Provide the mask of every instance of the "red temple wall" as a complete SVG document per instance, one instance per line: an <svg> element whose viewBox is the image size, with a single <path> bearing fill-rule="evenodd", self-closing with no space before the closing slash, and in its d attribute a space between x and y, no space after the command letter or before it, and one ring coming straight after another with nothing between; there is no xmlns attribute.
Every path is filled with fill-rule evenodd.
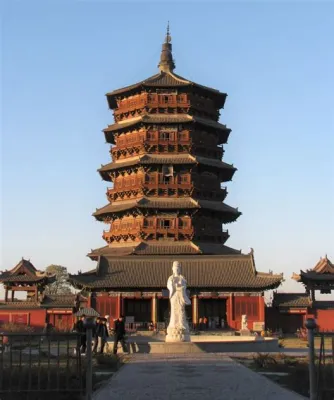
<svg viewBox="0 0 334 400"><path fill-rule="evenodd" d="M315 318L320 331L322 330L326 331L327 330L334 331L334 310L332 309L318 309L317 311L316 309Z"/></svg>
<svg viewBox="0 0 334 400"><path fill-rule="evenodd" d="M306 322L307 318L314 318L320 330L327 330L334 331L334 309L329 309L307 310L306 308L302 309L291 309L284 312L280 312L278 308L274 307L268 307L266 310L266 328L271 329L274 331L281 329L283 330L283 333L295 333L297 329L304 327Z"/></svg>
<svg viewBox="0 0 334 400"><path fill-rule="evenodd" d="M228 299L227 311L227 321L230 328L238 330L241 329L241 321L242 315L247 315L248 325L248 329L253 329L253 322L265 322L265 305L263 296L233 296Z"/></svg>
<svg viewBox="0 0 334 400"><path fill-rule="evenodd" d="M6 323L12 323L20 325L27 325L36 328L36 329L43 328L46 320L46 309L37 309L29 310L16 310L0 311L0 326Z"/></svg>
<svg viewBox="0 0 334 400"><path fill-rule="evenodd" d="M94 299L95 305L95 310L102 316L109 315L110 324L112 325L113 319L115 319L119 317L122 311L121 308L121 300L120 296L115 297L111 297L107 294L100 294Z"/></svg>

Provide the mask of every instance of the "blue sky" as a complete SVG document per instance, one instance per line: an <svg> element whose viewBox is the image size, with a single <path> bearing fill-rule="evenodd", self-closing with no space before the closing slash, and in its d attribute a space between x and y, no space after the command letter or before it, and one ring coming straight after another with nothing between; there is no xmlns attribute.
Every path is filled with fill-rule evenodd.
<svg viewBox="0 0 334 400"><path fill-rule="evenodd" d="M63 264L72 272L94 268L95 264L86 257L87 251L104 245L101 235L105 225L95 221L91 213L107 203L105 195L107 185L95 170L109 161L108 149L101 130L113 121L104 94L108 91L136 82L156 73L167 19L170 23L177 74L228 93L228 98L220 120L233 129L225 153L225 160L239 168L232 182L228 184L229 193L227 203L240 209L243 213L239 220L228 227L231 237L227 244L247 252L253 246L258 270L284 272L286 279L283 290L303 290L291 281L292 272L313 267L320 257L326 254L334 260L334 111L334 72L333 26L334 2L164 2L51 1L47 2L6 2L2 11L2 248L0 269L10 269L23 256L30 259L40 270L52 263Z"/></svg>

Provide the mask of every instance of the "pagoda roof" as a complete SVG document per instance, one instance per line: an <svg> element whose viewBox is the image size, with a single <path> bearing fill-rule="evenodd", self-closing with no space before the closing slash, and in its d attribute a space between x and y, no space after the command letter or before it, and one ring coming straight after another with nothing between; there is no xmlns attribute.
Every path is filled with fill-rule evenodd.
<svg viewBox="0 0 334 400"><path fill-rule="evenodd" d="M192 88L207 94L209 96L214 100L218 108L223 108L226 100L227 94L220 91L194 82L174 73L173 71L160 71L160 72L139 82L113 91L106 94L109 106L112 110L117 107L117 98L121 96L129 96L133 93L137 92L146 88L169 88Z"/></svg>
<svg viewBox="0 0 334 400"><path fill-rule="evenodd" d="M294 273L292 277L296 281L305 283L313 281L326 282L326 281L330 282L334 282L334 267L333 263L329 260L327 256L320 259L313 269L310 269L305 272L301 270L299 274Z"/></svg>
<svg viewBox="0 0 334 400"><path fill-rule="evenodd" d="M18 264L10 271L2 271L0 274L0 282L4 282L9 283L11 282L16 283L32 283L36 282L45 281L45 283L52 283L56 279L55 275L42 271L37 270L31 262L22 258Z"/></svg>
<svg viewBox="0 0 334 400"><path fill-rule="evenodd" d="M207 254L240 254L241 252L221 244L203 242L191 241L164 241L130 242L114 243L92 251L87 255L92 259L96 260L99 256L114 257L129 255L166 255L171 254L176 255Z"/></svg>
<svg viewBox="0 0 334 400"><path fill-rule="evenodd" d="M204 126L212 128L219 131L224 131L226 134L226 141L231 130L225 125L211 119L191 115L187 114L144 114L142 116L124 120L114 124L110 125L102 131L106 134L112 132L116 132L126 130L131 127L144 124L162 124L169 123L167 124L193 123L197 123ZM107 135L106 137L107 141L108 139Z"/></svg>
<svg viewBox="0 0 334 400"><path fill-rule="evenodd" d="M229 172L229 174L225 179L231 180L234 174L238 170L232 165L219 160L200 156L193 156L189 154L175 154L171 155L159 154L146 154L141 156L131 157L121 160L114 161L105 165L98 169L98 171L103 179L110 181L111 179L108 172L137 165L158 164L171 164L175 165L190 164L201 164Z"/></svg>
<svg viewBox="0 0 334 400"><path fill-rule="evenodd" d="M99 220L103 220L106 215L120 212L132 209L177 209L198 209L203 208L226 214L227 218L225 222L231 222L236 220L241 214L238 209L229 206L219 201L201 200L196 201L190 197L178 198L141 197L141 199L125 200L113 202L97 210L92 214Z"/></svg>
<svg viewBox="0 0 334 400"><path fill-rule="evenodd" d="M282 308L301 307L307 307L311 306L311 302L310 298L308 294L304 292L305 293L274 293L273 300L273 306Z"/></svg>
<svg viewBox="0 0 334 400"><path fill-rule="evenodd" d="M206 288L260 291L278 287L283 279L283 274L262 273L256 271L253 253L246 255L221 255L217 256L177 255L177 259L181 262L183 274L187 280L189 288ZM75 275L70 275L69 279L74 286L91 290L108 289L135 289L154 288L161 289L166 287L166 282L171 273L172 262L176 259L175 255L157 257L153 256L142 256L110 257L100 256L95 270Z"/></svg>

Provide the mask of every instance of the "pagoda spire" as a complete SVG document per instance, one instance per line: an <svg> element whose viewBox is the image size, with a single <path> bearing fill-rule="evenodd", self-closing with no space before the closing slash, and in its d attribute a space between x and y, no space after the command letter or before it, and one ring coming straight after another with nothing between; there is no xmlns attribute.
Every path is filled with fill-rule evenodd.
<svg viewBox="0 0 334 400"><path fill-rule="evenodd" d="M166 34L165 41L162 46L162 49L160 58L160 62L158 66L161 72L171 72L175 69L175 65L172 54L172 48L170 32L169 27L169 23L168 21Z"/></svg>

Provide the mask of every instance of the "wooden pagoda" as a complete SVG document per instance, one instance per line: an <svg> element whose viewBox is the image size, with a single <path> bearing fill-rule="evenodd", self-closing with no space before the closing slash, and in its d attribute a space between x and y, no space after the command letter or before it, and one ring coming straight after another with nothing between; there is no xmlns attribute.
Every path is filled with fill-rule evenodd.
<svg viewBox="0 0 334 400"><path fill-rule="evenodd" d="M92 303L100 313L116 316L121 312L139 322L160 322L169 303L162 293L173 259L180 260L193 297L192 320L196 324L200 315L215 318L220 326L222 319L231 326L236 326L247 306L240 306L238 311L233 310L234 303L231 299L234 292L246 292L251 314L248 319L264 321L262 291L280 285L282 275L257 274L252 254L246 256L224 244L230 236L226 226L235 221L242 214L239 210L224 203L228 190L221 185L232 180L237 168L221 160L231 130L218 121L227 96L219 91L193 82L176 74L172 51L171 38L168 31L163 44L158 73L138 83L106 94L109 107L114 113L115 122L104 130L105 139L111 146L110 153L113 161L98 170L104 180L113 183L107 191L108 204L93 213L97 220L105 223L109 227L102 233L107 246L90 251L89 257L99 263L93 272L70 276L72 283L79 288L85 288L93 292ZM198 302L199 298L214 300L210 303ZM249 300L249 292L255 293L256 300Z"/></svg>

